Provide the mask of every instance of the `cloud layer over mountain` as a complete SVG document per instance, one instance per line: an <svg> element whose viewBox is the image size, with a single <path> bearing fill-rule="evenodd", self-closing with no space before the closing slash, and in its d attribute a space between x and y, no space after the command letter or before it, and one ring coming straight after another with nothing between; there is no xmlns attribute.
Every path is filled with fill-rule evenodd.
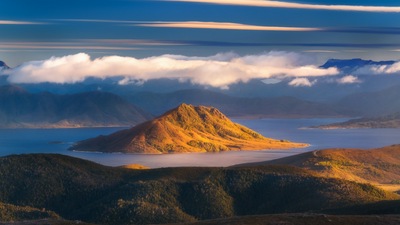
<svg viewBox="0 0 400 225"><path fill-rule="evenodd" d="M132 82L144 82L148 80L164 78L173 79L177 79L183 81L189 81L194 84L205 85L222 88L227 88L232 84L240 82L246 82L252 79L259 78L289 77L300 78L336 75L340 72L334 67L325 69L318 67L312 59L300 54L288 52L277 52L274 51L257 55L250 55L242 56L232 53L222 53L207 57L193 57L178 55L163 55L140 59L132 57L110 56L92 59L88 54L82 53L60 57L52 57L46 60L26 62L16 68L3 71L3 75L8 74L8 80L13 83L40 83L44 82L59 83L74 83L81 82L90 77L93 77L102 79L116 77L121 78L119 84L126 84Z"/></svg>
<svg viewBox="0 0 400 225"><path fill-rule="evenodd" d="M395 62L395 63L387 65L374 65L366 66L362 67L355 71L356 74L362 74L360 75L367 74L392 74L399 73L400 71L400 62Z"/></svg>

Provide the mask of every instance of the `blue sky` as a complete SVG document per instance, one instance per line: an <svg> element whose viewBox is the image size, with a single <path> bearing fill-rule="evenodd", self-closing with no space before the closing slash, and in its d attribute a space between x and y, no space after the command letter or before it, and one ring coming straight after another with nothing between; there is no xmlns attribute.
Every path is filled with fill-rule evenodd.
<svg viewBox="0 0 400 225"><path fill-rule="evenodd" d="M15 67L25 61L46 59L52 56L63 56L83 52L95 57L110 55L145 57L167 54L179 54L187 56L206 56L224 52L233 52L242 55L273 51L287 51L311 55L322 62L328 58L347 58L358 57L372 59L400 59L400 1L311 0L289 1L239 0L226 1L210 0L143 1L135 0L35 0L0 0L0 59Z"/></svg>

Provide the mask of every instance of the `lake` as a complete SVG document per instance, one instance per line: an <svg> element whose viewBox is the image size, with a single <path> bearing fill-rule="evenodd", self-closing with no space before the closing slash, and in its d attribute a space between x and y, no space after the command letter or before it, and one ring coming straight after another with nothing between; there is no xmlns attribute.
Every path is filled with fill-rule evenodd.
<svg viewBox="0 0 400 225"><path fill-rule="evenodd" d="M68 155L93 161L106 165L115 166L137 163L153 168L166 167L191 166L212 166L216 167L227 166L243 163L265 161L301 153L317 149L332 148L373 148L400 143L400 129L360 129L336 130L303 129L307 127L335 122L340 122L348 119L325 119L234 119L234 121L255 130L267 137L278 139L286 139L291 141L308 143L312 146L302 149L280 150L248 151L239 151L216 153L191 153L156 155L132 154L125 154L117 153L113 154L78 152L67 151L68 147L75 142L84 139L101 135L106 135L123 128L90 128L68 129L0 129L0 156L15 154L38 153L56 153Z"/></svg>

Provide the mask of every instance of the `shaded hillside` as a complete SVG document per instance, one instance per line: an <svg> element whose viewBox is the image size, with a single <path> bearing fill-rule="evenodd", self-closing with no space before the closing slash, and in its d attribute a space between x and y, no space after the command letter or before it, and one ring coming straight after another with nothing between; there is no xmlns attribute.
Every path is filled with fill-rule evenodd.
<svg viewBox="0 0 400 225"><path fill-rule="evenodd" d="M383 214L392 215L400 215L400 200L390 200L388 201L382 201L364 204L355 205L351 206L336 208L338 209L330 209L323 211L326 213L340 215L355 215L353 214L360 215L385 215Z"/></svg>
<svg viewBox="0 0 400 225"><path fill-rule="evenodd" d="M300 147L304 147L308 145L281 140L269 139L243 126L232 122L228 118L215 108L202 106L196 107L191 105L183 104L178 107L170 111L155 119L136 126L130 129L119 131L107 136L101 136L79 142L70 148L73 150L88 151L138 153L162 153L185 152L215 152L231 150L249 150L272 149L283 149Z"/></svg>
<svg viewBox="0 0 400 225"><path fill-rule="evenodd" d="M110 126L129 126L143 122L150 118L149 116L140 109L113 94L104 92L89 92L70 95L57 95L46 92L34 94L30 93L19 87L13 86L2 86L0 89L0 127L10 128L29 127L27 128L40 127L87 127Z"/></svg>
<svg viewBox="0 0 400 225"><path fill-rule="evenodd" d="M49 211L44 210L46 209L39 209L27 206L17 206L9 204L0 203L0 225L2 221L3 222L22 221L22 220L43 219L59 219L59 217L56 213Z"/></svg>
<svg viewBox="0 0 400 225"><path fill-rule="evenodd" d="M349 114L358 115L366 117L379 117L385 115L392 114L400 112L400 86L396 85L389 88L384 89L380 91L372 92L364 92L353 94L343 98L334 105L334 107Z"/></svg>
<svg viewBox="0 0 400 225"><path fill-rule="evenodd" d="M400 224L400 216L396 215L388 216L378 216L374 215L368 216L339 216L319 214L281 214L277 215L265 215L249 216L235 217L223 219L219 219L202 221L192 223L188 223L176 224L177 225L350 225L396 225Z"/></svg>
<svg viewBox="0 0 400 225"><path fill-rule="evenodd" d="M87 161L60 155L52 155L38 154L36 155L9 156L0 158L0 174L2 182L0 182L0 194L1 202L9 203L17 205L26 205L41 208L51 209L65 216L79 208L81 204L87 204L97 199L109 188L115 186L122 179L122 175L120 171L106 167ZM68 198L74 196L72 200ZM75 201L79 198L79 202Z"/></svg>
<svg viewBox="0 0 400 225"><path fill-rule="evenodd" d="M166 111L176 107L183 103L198 105L206 105L218 108L225 114L231 117L276 117L280 118L293 117L334 117L344 115L340 112L326 104L302 100L292 97L277 97L269 98L255 97L251 98L235 97L211 91L198 89L191 89L189 90L184 90L168 93L160 93L142 92L127 96L128 100L155 115L159 115Z"/></svg>
<svg viewBox="0 0 400 225"><path fill-rule="evenodd" d="M313 127L313 128L330 129L345 129L366 128L400 128L400 113L394 113L396 114L391 114L386 116L376 117L371 117L356 119L352 119L344 122L322 125Z"/></svg>
<svg viewBox="0 0 400 225"><path fill-rule="evenodd" d="M310 152L275 160L252 164L250 165L290 165L312 170L325 177L329 177L340 178L360 182L365 182L383 185L396 185L400 184L400 144L387 147L369 150L353 149L329 149Z"/></svg>
<svg viewBox="0 0 400 225"><path fill-rule="evenodd" d="M80 221L70 221L62 219L37 219L33 220L29 220L13 221L11 224L13 225L78 225L76 224L83 225L94 225L96 224L91 224ZM0 225L11 225L9 224L11 223L4 223L0 222Z"/></svg>
<svg viewBox="0 0 400 225"><path fill-rule="evenodd" d="M106 167L87 161L60 155L37 154L33 155L9 156L0 158L0 201L17 205L44 208L54 211L64 218L102 224L138 224L192 222L198 220L220 218L244 215L305 212L342 207L385 200L394 199L394 195L369 185L342 180L315 176L313 172L298 168L285 166L271 166L240 168L172 168L148 170L137 170Z"/></svg>

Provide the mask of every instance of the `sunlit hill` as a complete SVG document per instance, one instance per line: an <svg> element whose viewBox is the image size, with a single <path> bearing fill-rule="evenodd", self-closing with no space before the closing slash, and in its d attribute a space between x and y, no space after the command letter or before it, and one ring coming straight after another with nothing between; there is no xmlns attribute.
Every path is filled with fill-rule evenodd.
<svg viewBox="0 0 400 225"><path fill-rule="evenodd" d="M85 151L118 152L147 153L162 153L185 152L215 152L233 150L283 149L303 147L308 145L300 143L294 143L284 140L277 140L264 137L260 134L245 127L231 121L216 108L200 106L196 107L191 105L183 104L178 107L153 120L144 123L130 129L117 132L108 136L101 136L79 142L71 149Z"/></svg>

